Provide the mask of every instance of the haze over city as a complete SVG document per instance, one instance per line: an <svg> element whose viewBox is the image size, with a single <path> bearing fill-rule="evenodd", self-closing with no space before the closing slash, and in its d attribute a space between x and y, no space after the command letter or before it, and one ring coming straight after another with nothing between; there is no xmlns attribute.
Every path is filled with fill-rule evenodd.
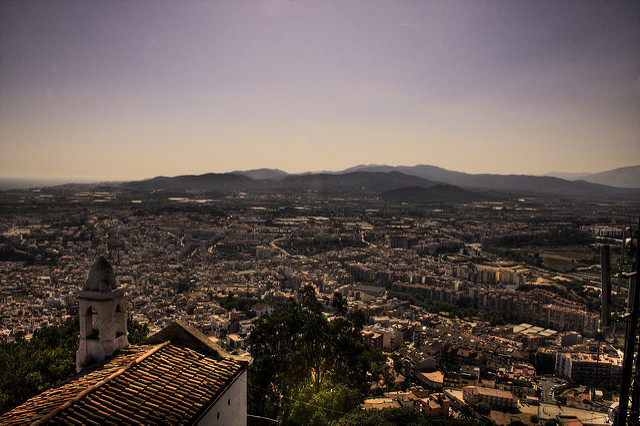
<svg viewBox="0 0 640 426"><path fill-rule="evenodd" d="M231 426L292 425L615 425L640 424L638 345L640 318L640 50L640 3L636 0L350 0L158 1L0 0L0 424L222 424Z"/></svg>
<svg viewBox="0 0 640 426"><path fill-rule="evenodd" d="M379 1L141 2L3 1L0 5L0 177L121 180L273 167L292 173L317 170L340 170L362 163L401 165L428 164L472 173L541 174L552 171L593 173L640 163L640 26L640 3L629 1L536 1L495 2L449 1L401 2Z"/></svg>

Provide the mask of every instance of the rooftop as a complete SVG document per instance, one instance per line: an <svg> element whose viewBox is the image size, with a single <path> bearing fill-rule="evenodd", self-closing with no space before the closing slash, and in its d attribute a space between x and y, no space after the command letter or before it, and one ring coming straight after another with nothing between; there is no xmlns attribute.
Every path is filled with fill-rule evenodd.
<svg viewBox="0 0 640 426"><path fill-rule="evenodd" d="M53 423L100 424L165 424L192 423L198 419L236 379L246 368L247 362L227 356L223 351L218 352L213 344L208 345L210 350L200 350L201 341L197 338L191 348L177 342L182 339L174 340L168 339L156 344L143 344L122 349L113 357L93 370L81 374L28 400L24 403L0 417L0 424ZM191 331L179 323L175 323L167 329L182 329L183 334Z"/></svg>
<svg viewBox="0 0 640 426"><path fill-rule="evenodd" d="M108 261L101 255L93 265L90 270L87 280L83 286L83 290L87 291L106 292L117 289L119 285L117 281L112 267Z"/></svg>

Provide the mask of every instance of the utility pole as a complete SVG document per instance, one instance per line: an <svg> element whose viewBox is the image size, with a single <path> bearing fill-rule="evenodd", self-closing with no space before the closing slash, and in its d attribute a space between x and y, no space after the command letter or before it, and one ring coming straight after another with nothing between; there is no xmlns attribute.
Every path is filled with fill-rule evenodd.
<svg viewBox="0 0 640 426"><path fill-rule="evenodd" d="M603 244L600 246L601 268L601 315L602 333L604 334L610 325L611 313L611 291L612 293L610 274L610 248L609 244Z"/></svg>
<svg viewBox="0 0 640 426"><path fill-rule="evenodd" d="M611 284L610 261L610 244L602 244L600 247L601 271L601 320L600 331L598 334L598 348L596 362L596 369L593 384L594 389L596 388L599 381L599 371L600 351L603 338L606 342L606 333L610 330L611 320L611 307L612 309L611 297L612 289Z"/></svg>
<svg viewBox="0 0 640 426"><path fill-rule="evenodd" d="M629 280L629 294L631 311L631 315L625 315L624 319L627 320L627 330L625 342L621 388L616 426L622 426L627 424L627 420L630 389L633 383L633 394L634 398L632 406L633 415L637 420L637 410L640 403L640 383L638 383L637 368L636 364L636 373L632 377L633 372L634 356L636 349L636 341L638 325L638 321L640 316L640 292L637 286L638 267L640 263L640 250L638 250L638 233L640 233L640 217L639 220L639 227L635 230L630 232L631 236L623 241L623 250L628 249L632 253L627 253L629 257L635 259L631 273L624 273L623 276Z"/></svg>
<svg viewBox="0 0 640 426"><path fill-rule="evenodd" d="M625 259L624 241L625 241L627 237L627 233L630 228L624 227L622 233L622 237L623 245L618 263L617 285L617 289L615 295L615 301L613 305L614 306L613 325L612 335L615 340L617 324L619 320L619 310L621 307L624 299L621 300L621 284L623 280L623 276L622 275L624 271ZM625 307L622 307L623 312L624 311Z"/></svg>
<svg viewBox="0 0 640 426"><path fill-rule="evenodd" d="M635 367L633 375L633 381L631 411L629 415L629 422L633 424L637 424L639 419L640 403L640 342L635 353ZM640 251L638 244L640 241L640 218L637 231L636 229L635 240L635 275L631 281L633 283L634 291L634 299L638 299L640 299L640 290L638 280L638 272L640 268ZM640 311L639 302L636 300L634 307L635 307L637 312ZM631 342L631 345L635 344L636 335L634 335L630 338ZM638 323L639 317L637 314L635 318L636 326Z"/></svg>

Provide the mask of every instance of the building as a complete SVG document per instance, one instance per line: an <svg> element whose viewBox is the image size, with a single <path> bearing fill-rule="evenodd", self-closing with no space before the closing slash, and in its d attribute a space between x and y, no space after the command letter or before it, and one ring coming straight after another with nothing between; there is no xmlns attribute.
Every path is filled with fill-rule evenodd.
<svg viewBox="0 0 640 426"><path fill-rule="evenodd" d="M572 380L581 384L597 384L605 381L609 381L615 383L620 383L622 376L622 357L614 353L604 353L570 352L558 352L556 356L556 363L555 370L558 375Z"/></svg>
<svg viewBox="0 0 640 426"><path fill-rule="evenodd" d="M443 393L434 393L425 398L422 398L416 401L414 407L428 417L448 417L449 413L449 408L451 403L447 396Z"/></svg>
<svg viewBox="0 0 640 426"><path fill-rule="evenodd" d="M0 417L0 424L63 423L92 424L200 424L245 425L247 416L247 360L231 356L192 327L182 322L176 322L139 344L124 348L94 368L89 368L73 378L34 397Z"/></svg>
<svg viewBox="0 0 640 426"><path fill-rule="evenodd" d="M443 389L444 375L441 371L437 370L435 371L426 373L424 372L416 372L415 375L416 379L418 380L428 388L433 389L439 390Z"/></svg>
<svg viewBox="0 0 640 426"><path fill-rule="evenodd" d="M80 345L76 357L79 374L28 400L24 403L0 416L0 424L176 424L247 425L247 359L230 355L194 328L181 321L175 322L148 338L139 345L129 346L126 334L126 312L124 308L124 289L118 285L110 264L102 256L93 266L81 293L80 306Z"/></svg>
<svg viewBox="0 0 640 426"><path fill-rule="evenodd" d="M382 410L386 408L400 408L401 404L397 400L390 398L370 398L365 400L361 406L362 409L366 410L375 409Z"/></svg>
<svg viewBox="0 0 640 426"><path fill-rule="evenodd" d="M262 318L270 316L273 312L273 308L269 305L266 304L262 302L258 302L251 307L251 309L255 315L259 318Z"/></svg>
<svg viewBox="0 0 640 426"><path fill-rule="evenodd" d="M479 379L479 375L472 371L463 371L453 372L449 371L444 374L443 381L444 387L451 388L462 388L466 386L474 386L478 384Z"/></svg>
<svg viewBox="0 0 640 426"><path fill-rule="evenodd" d="M509 391L522 400L526 400L537 396L538 392L538 387L534 381L534 377L530 376L508 373L504 374L499 374L495 381L495 388L502 390Z"/></svg>
<svg viewBox="0 0 640 426"><path fill-rule="evenodd" d="M511 412L516 410L518 400L511 392L502 390L473 386L467 386L462 388L464 401L470 404L476 405L481 402L485 402L490 405L492 409Z"/></svg>
<svg viewBox="0 0 640 426"><path fill-rule="evenodd" d="M383 335L379 333L373 331L367 330L363 330L361 333L365 341L369 343L374 347L380 350L383 350Z"/></svg>
<svg viewBox="0 0 640 426"><path fill-rule="evenodd" d="M373 325L375 326L369 326L364 329L365 332L373 332L382 335L382 346L383 350L388 351L394 351L398 349L403 344L404 340L404 335L402 331L396 328L392 327L383 327L378 324Z"/></svg>
<svg viewBox="0 0 640 426"><path fill-rule="evenodd" d="M116 351L129 345L127 338L127 318L125 294L125 288L119 285L112 268L108 261L101 255L91 268L88 277L79 294L80 342L76 355L76 371L80 372L84 366L91 362L102 361Z"/></svg>
<svg viewBox="0 0 640 426"><path fill-rule="evenodd" d="M242 349L245 347L245 343L244 339L240 336L236 334L230 334L228 335L227 336L227 345L232 348L236 349Z"/></svg>

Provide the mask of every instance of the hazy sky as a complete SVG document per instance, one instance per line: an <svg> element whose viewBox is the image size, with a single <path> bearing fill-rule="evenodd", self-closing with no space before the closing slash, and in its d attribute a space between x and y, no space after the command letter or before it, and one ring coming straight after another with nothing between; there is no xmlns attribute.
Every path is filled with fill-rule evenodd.
<svg viewBox="0 0 640 426"><path fill-rule="evenodd" d="M481 0L359 1L0 1L0 177L61 177L75 179L126 179L276 167L288 171L339 170L362 163L401 165L429 164L466 172L542 174L549 171L596 172L640 163L640 1Z"/></svg>

